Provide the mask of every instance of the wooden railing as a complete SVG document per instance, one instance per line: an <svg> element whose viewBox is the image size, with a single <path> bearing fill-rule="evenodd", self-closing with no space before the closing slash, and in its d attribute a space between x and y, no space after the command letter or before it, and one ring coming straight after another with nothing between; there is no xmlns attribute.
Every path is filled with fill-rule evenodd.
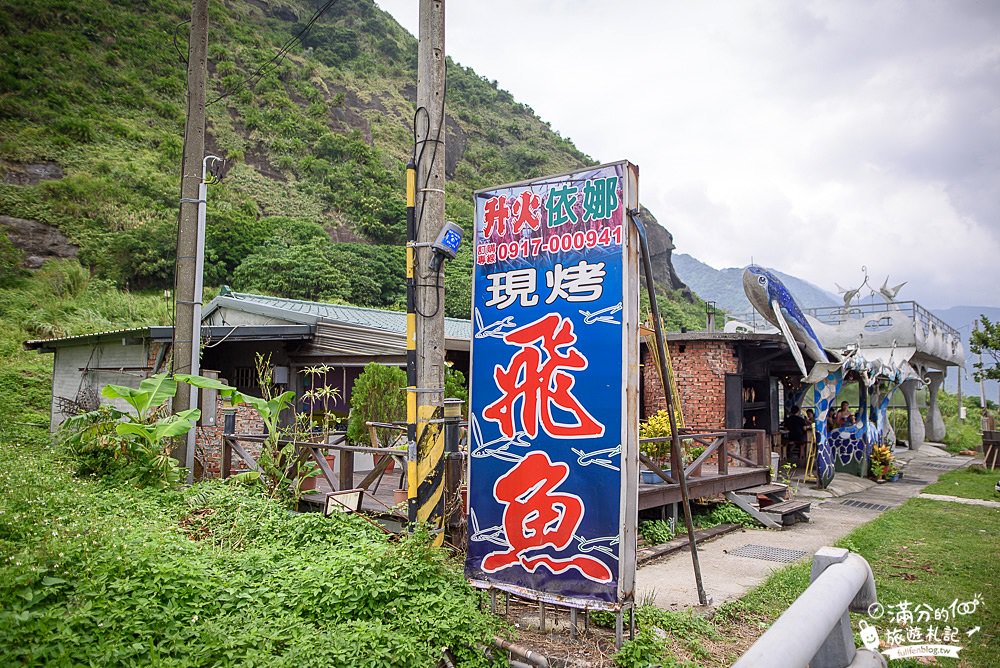
<svg viewBox="0 0 1000 668"><path fill-rule="evenodd" d="M304 463L312 460L319 468L323 477L334 491L360 488L365 490L382 478L393 458L405 459L406 451L382 447L358 446L347 444L345 431L331 433L326 443L280 439L277 444L281 447L291 444L295 446L298 461ZM224 434L223 439L222 468L222 477L226 478L232 475L232 465L234 453L250 470L261 470L257 460L240 443L263 443L267 438L262 435L240 434ZM378 456L373 468L360 483L354 484L354 456L358 453L366 453ZM332 451L338 452L338 473L334 473L326 458L326 453Z"/></svg>
<svg viewBox="0 0 1000 668"><path fill-rule="evenodd" d="M717 455L718 475L728 475L730 459L750 467L768 467L770 462L765 440L765 432L761 430L728 429L720 431L705 433L698 433L688 430L679 430L678 437L681 442L694 441L704 446L704 451L695 459L684 467L685 478L698 477L702 466L712 455ZM641 463L663 480L669 483L678 483L675 478L666 474L646 454L640 454ZM750 458L730 449L730 444L742 444L751 439ZM641 439L639 443L654 443L671 441L671 436Z"/></svg>

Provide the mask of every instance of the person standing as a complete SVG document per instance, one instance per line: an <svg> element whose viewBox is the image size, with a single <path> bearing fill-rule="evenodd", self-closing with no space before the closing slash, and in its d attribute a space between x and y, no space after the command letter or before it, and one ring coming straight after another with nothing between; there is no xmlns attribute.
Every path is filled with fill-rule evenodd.
<svg viewBox="0 0 1000 668"><path fill-rule="evenodd" d="M806 456L804 478L805 481L811 481L816 479L815 474L816 442L816 433L815 414L813 408L808 408L805 412Z"/></svg>

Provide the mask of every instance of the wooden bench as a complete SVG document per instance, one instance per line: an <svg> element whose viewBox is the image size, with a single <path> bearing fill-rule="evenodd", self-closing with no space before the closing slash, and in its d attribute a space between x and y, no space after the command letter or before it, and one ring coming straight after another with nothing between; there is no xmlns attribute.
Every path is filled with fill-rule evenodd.
<svg viewBox="0 0 1000 668"><path fill-rule="evenodd" d="M808 522L809 520L806 514L809 510L811 505L810 501L793 499L762 508L762 512L768 515L775 516L775 521L779 523L783 526L790 526L800 521L804 522Z"/></svg>

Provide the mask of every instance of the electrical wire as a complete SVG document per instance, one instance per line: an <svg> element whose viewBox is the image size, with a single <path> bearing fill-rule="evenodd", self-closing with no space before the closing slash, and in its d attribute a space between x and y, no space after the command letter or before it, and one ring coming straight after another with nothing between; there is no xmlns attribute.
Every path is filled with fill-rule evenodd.
<svg viewBox="0 0 1000 668"><path fill-rule="evenodd" d="M428 287L435 288L435 307L433 312L429 314L425 314L420 311L418 306L414 303L414 310L416 314L423 318L433 318L439 313L442 304L441 295L441 276L444 263L442 262L438 267L435 277L435 284L418 284L419 287Z"/></svg>
<svg viewBox="0 0 1000 668"><path fill-rule="evenodd" d="M414 148L413 153L415 165L419 166L428 142L432 141L434 145L426 175L424 185L420 190L421 196L420 214L415 224L415 233L418 239L425 208L427 188L437 158L437 154L441 141L441 134L445 120L445 106L447 95L447 66L446 64L445 82L442 97L438 123L433 140L426 138L422 141L419 156L416 151L417 139L417 117L422 110L427 118L428 132L428 138L430 129L430 118L428 110L422 106L417 108L414 114L413 131Z"/></svg>
<svg viewBox="0 0 1000 668"><path fill-rule="evenodd" d="M222 93L214 99L206 104L206 107L214 104L246 87L254 88L262 78L275 68L293 46L303 38L322 15L336 4L339 0L328 0L309 20L301 30L282 45L272 58L258 68L241 82L230 89Z"/></svg>
<svg viewBox="0 0 1000 668"><path fill-rule="evenodd" d="M188 59L186 55L181 52L178 42L178 29L185 24L190 23L190 18L177 24L174 29L173 36L173 46L178 56L179 62L183 62L187 67L188 63Z"/></svg>

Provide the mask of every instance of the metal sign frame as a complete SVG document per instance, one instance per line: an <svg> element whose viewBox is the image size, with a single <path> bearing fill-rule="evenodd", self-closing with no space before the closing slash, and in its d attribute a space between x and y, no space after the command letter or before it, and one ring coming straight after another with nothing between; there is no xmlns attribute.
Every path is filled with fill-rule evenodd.
<svg viewBox="0 0 1000 668"><path fill-rule="evenodd" d="M473 283L473 329L470 378L469 541L465 572L473 586L503 590L525 598L577 608L620 610L634 601L638 474L639 329L638 236L628 214L638 206L638 168L624 160L563 174L476 191L475 260Z"/></svg>

